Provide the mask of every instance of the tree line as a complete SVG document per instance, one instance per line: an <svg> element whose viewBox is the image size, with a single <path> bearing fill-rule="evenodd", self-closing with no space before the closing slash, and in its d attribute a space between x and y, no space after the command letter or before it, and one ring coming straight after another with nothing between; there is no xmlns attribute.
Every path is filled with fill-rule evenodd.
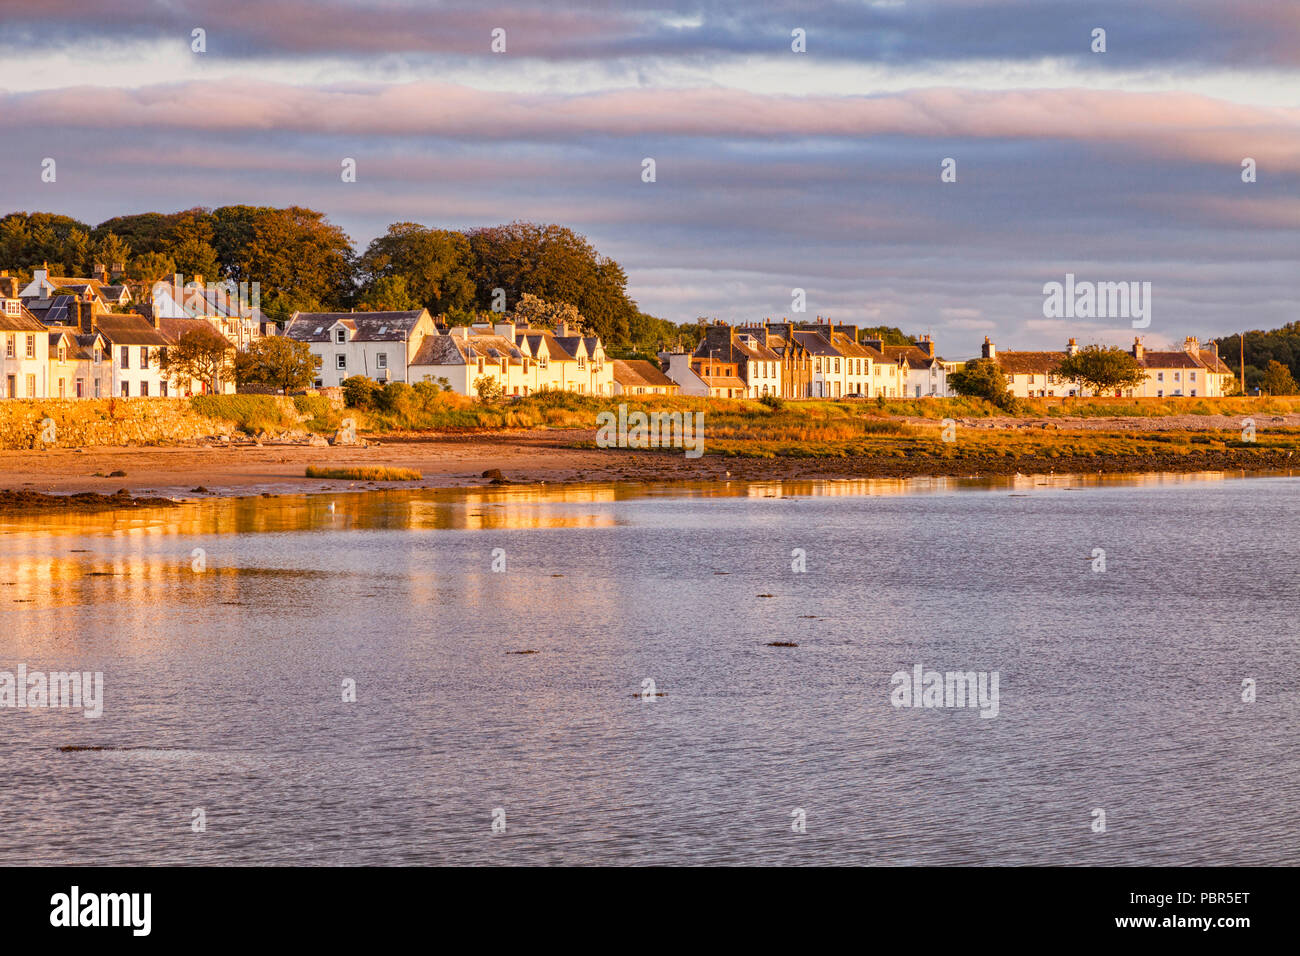
<svg viewBox="0 0 1300 956"><path fill-rule="evenodd" d="M1276 330L1244 332L1244 336L1232 335L1217 339L1220 356L1236 375L1240 376L1242 351L1244 346L1246 388L1251 394L1257 389L1266 394L1283 395L1296 394L1300 389L1296 382L1300 377L1300 322L1291 322Z"/></svg>
<svg viewBox="0 0 1300 956"><path fill-rule="evenodd" d="M403 310L424 307L453 324L467 324L504 312L514 313L524 302L541 319L569 308L583 331L600 335L610 348L651 351L684 337L689 347L697 342L698 322L678 325L642 312L626 290L626 274L618 262L598 252L586 238L561 225L520 222L461 230L441 229L410 222L395 223L358 253L347 234L320 212L297 206L285 208L240 205L118 216L92 226L67 216L43 212L12 212L0 219L0 262L12 271L28 272L48 262L52 274L87 276L94 265L122 266L127 279L147 284L179 274L211 281L259 282L263 312L281 323L294 311Z"/></svg>

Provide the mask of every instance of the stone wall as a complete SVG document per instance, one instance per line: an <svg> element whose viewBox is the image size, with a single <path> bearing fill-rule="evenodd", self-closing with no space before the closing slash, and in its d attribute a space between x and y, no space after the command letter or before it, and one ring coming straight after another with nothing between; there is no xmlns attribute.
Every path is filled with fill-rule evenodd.
<svg viewBox="0 0 1300 956"><path fill-rule="evenodd" d="M13 399L0 400L0 449L26 449L48 447L75 447L178 444L214 435L229 435L236 430L233 423L198 415L184 398L110 398L73 400Z"/></svg>

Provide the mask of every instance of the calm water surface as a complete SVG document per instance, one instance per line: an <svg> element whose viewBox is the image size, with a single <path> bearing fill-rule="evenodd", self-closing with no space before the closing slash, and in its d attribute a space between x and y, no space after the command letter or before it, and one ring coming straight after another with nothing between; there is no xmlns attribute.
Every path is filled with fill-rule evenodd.
<svg viewBox="0 0 1300 956"><path fill-rule="evenodd" d="M1300 478L1161 477L1088 484L1066 479L989 483L934 481L390 493L204 502L175 510L50 518L0 517L0 670L103 670L105 715L96 721L70 711L0 708L0 863L331 864L509 863L1300 864L1300 647ZM1001 713L891 707L890 675L919 663L929 669L998 671ZM646 677L665 695L647 703L638 696ZM1091 832L1093 808L1106 809L1107 833ZM493 808L505 808L507 832L491 833ZM794 808L806 810L807 833L790 832ZM1257 680L1258 700L1242 702L1242 679ZM794 548L806 551L807 573L790 571ZM342 702L345 678L357 681L357 703ZM204 808L207 832L191 832L191 814ZM1093 572L1092 549L1105 549L1107 571ZM193 548L206 551L207 571L192 571ZM491 571L494 549L504 549L506 573Z"/></svg>

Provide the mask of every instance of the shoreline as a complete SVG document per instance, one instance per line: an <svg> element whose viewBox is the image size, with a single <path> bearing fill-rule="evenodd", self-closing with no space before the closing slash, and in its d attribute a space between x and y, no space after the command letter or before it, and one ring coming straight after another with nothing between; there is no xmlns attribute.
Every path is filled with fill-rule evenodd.
<svg viewBox="0 0 1300 956"><path fill-rule="evenodd" d="M230 446L107 447L0 452L0 512L9 514L53 510L85 511L167 504L180 500L367 491L606 483L752 482L935 477L969 478L1201 472L1286 473L1300 470L1300 461L1279 449L1211 449L1123 455L1019 455L999 458L902 456L898 453L815 457L756 457L710 454L690 460L679 451L582 448L594 435L588 430L535 430L514 432L439 433L431 435L373 436L369 446L313 446L265 443ZM424 475L419 481L373 481L306 478L307 465L338 467L374 466L412 468Z"/></svg>

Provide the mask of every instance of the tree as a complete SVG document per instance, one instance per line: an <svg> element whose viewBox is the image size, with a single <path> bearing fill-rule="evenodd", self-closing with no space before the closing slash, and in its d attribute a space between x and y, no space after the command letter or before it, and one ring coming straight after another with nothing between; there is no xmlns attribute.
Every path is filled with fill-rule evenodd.
<svg viewBox="0 0 1300 956"><path fill-rule="evenodd" d="M220 267L215 249L207 242L195 237L188 237L171 247L170 253L175 265L175 270L184 276L184 281L190 281L196 276L203 276L205 283L216 282L220 276Z"/></svg>
<svg viewBox="0 0 1300 956"><path fill-rule="evenodd" d="M491 376L484 375L476 378L473 384L474 389L480 401L488 403L498 400L502 395L502 387L499 381Z"/></svg>
<svg viewBox="0 0 1300 956"><path fill-rule="evenodd" d="M391 292L393 280L402 280L415 308L425 307L435 314L472 306L474 301L474 284L470 277L471 252L469 240L463 233L427 228L415 223L403 222L390 225L386 234L372 241L357 263L364 290L362 301L388 279L386 287Z"/></svg>
<svg viewBox="0 0 1300 956"><path fill-rule="evenodd" d="M561 321L566 322L574 334L583 331L585 324L576 307L566 302L552 303L530 293L525 293L518 302L511 316L517 324L526 324L534 328L554 330Z"/></svg>
<svg viewBox="0 0 1300 956"><path fill-rule="evenodd" d="M964 367L949 374L947 380L949 387L959 395L982 398L1007 411L1014 411L1017 403L1014 397L1007 387L1005 374L994 360L982 358L966 362Z"/></svg>
<svg viewBox="0 0 1300 956"><path fill-rule="evenodd" d="M131 258L131 246L111 231L105 234L95 245L94 254L97 262L111 269L116 264L124 264Z"/></svg>
<svg viewBox="0 0 1300 956"><path fill-rule="evenodd" d="M150 252L136 257L127 264L126 276L151 288L154 283L161 281L170 282L177 270L176 264L169 256L155 252Z"/></svg>
<svg viewBox="0 0 1300 956"><path fill-rule="evenodd" d="M1146 380L1146 374L1132 354L1120 348L1095 345L1089 345L1062 360L1056 371L1058 375L1069 381L1074 381L1097 394L1108 391L1141 385Z"/></svg>
<svg viewBox="0 0 1300 956"><path fill-rule="evenodd" d="M232 344L212 327L206 326L183 333L176 345L165 348L161 365L163 372L180 387L186 386L193 380L200 380L212 394L221 394L234 369L233 357L235 350Z"/></svg>
<svg viewBox="0 0 1300 956"><path fill-rule="evenodd" d="M361 311L406 311L419 309L423 306L409 291L406 277L401 275L380 276L362 292L357 302L357 308Z"/></svg>
<svg viewBox="0 0 1300 956"><path fill-rule="evenodd" d="M1294 395L1300 390L1294 377L1289 369L1279 361L1271 360L1266 368L1260 381L1260 387L1263 392L1269 395Z"/></svg>
<svg viewBox="0 0 1300 956"><path fill-rule="evenodd" d="M581 314L588 330L600 335L609 345L627 342L636 304L626 295L626 276L620 264L599 254L587 239L562 226L520 222L470 230L468 236L473 257L472 276L478 309L491 310L496 289L504 289L507 307L515 306L526 292L550 302L572 304Z"/></svg>
<svg viewBox="0 0 1300 956"><path fill-rule="evenodd" d="M288 392L308 387L315 380L317 364L308 344L278 335L256 340L236 356L235 363L236 380L241 384L257 384L273 387Z"/></svg>

